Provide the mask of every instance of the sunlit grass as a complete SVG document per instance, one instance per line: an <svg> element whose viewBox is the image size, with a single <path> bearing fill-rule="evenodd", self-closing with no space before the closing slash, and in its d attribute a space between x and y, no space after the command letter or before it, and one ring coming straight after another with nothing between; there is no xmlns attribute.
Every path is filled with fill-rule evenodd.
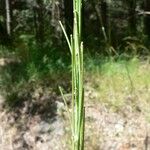
<svg viewBox="0 0 150 150"><path fill-rule="evenodd" d="M130 106L131 104L134 109L138 105L145 111L148 102L150 105L150 69L149 62L147 61L141 61L137 58L133 58L133 59L126 61L128 60L120 60L116 61L109 59L111 60L104 61L95 68L93 67L91 71L88 70L86 75L89 79L94 90L97 94L98 96L95 101L104 103L115 111L120 110L125 106L129 104ZM91 60L90 64L93 61Z"/></svg>

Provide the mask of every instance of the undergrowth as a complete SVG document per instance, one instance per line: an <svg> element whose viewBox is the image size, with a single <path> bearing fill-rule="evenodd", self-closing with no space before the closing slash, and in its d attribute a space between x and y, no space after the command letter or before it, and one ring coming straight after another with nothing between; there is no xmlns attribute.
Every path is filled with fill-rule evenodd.
<svg viewBox="0 0 150 150"><path fill-rule="evenodd" d="M88 63L86 64L87 68L87 78L90 78L91 85L95 92L96 92L97 98L94 99L95 102L101 102L106 104L107 106L115 111L119 111L120 110L124 107L128 105L132 107L133 109L134 110L139 109L137 110L146 112L145 111L149 103L150 93L150 81L149 74L150 76L149 58L143 61L139 58L138 57L134 57L128 60L124 59L116 59L112 58L102 59L93 59L95 60L88 59Z"/></svg>
<svg viewBox="0 0 150 150"><path fill-rule="evenodd" d="M136 56L130 58L122 57L123 56L115 57L105 57L98 54L94 56L88 55L90 54L85 54L84 62L85 68L85 78L90 84L97 96L93 101L105 103L109 107L116 111L121 110L124 106L128 105L132 105L133 109L137 109L137 106L145 112L148 112L148 107L150 96L150 77L149 79L150 72L150 68L149 66L150 60L149 56L144 60ZM52 59L52 58L48 56L44 56L41 60L34 60L26 62L17 62L9 63L5 66L0 68L0 91L6 96L8 104L11 106L17 104L21 101L28 98L29 93L35 88L44 86L49 87L59 95L58 85L62 86L69 94L71 90L70 88L70 74L71 74L69 62L71 60L61 57L63 56L58 56ZM1 58L5 57L6 58L14 57L16 60L16 54L11 55L11 52L5 48L4 51L0 51ZM148 117L146 118L150 118L147 113Z"/></svg>
<svg viewBox="0 0 150 150"><path fill-rule="evenodd" d="M53 52L49 52L49 54L43 56L37 55L33 57L31 56L27 58L29 59L22 59L22 58L24 54L22 53L18 53L18 49L16 49L12 51L7 48L1 46L0 51L0 58L4 64L3 66L0 66L0 88L1 94L3 94L6 98L7 104L11 105L9 106L14 106L21 102L25 99L28 99L28 96L30 92L38 86L41 87L45 87L49 88L59 94L58 89L58 85L60 85L67 90L69 90L69 80L70 68L68 64L69 61L67 55L65 58L58 54L57 49L55 55L50 53L54 53ZM35 53L32 51L36 51L33 49L31 49L33 56Z"/></svg>

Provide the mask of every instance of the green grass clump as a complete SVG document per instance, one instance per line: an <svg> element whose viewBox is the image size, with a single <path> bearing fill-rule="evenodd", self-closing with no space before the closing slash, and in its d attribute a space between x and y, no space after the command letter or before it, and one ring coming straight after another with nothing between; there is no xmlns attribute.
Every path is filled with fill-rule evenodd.
<svg viewBox="0 0 150 150"><path fill-rule="evenodd" d="M120 110L124 107L128 105L131 105L133 109L137 107L137 105L141 105L144 112L147 106L148 102L150 105L149 97L150 99L150 91L149 93L150 87L150 77L149 79L150 71L149 63L148 59L143 61L136 57L135 57L129 60L117 59L119 60L106 59L105 61L104 57L99 64L99 65L95 66L95 69L93 66L91 71L87 68L86 74L88 79L90 77L89 81L97 94L98 98L97 97L95 101L101 102L104 103L111 108L116 111ZM90 61L90 65L94 63L95 63L95 59L93 63L90 59ZM88 68L88 63L86 63Z"/></svg>
<svg viewBox="0 0 150 150"><path fill-rule="evenodd" d="M58 83L64 87L68 90L69 83L67 78L70 74L68 65L68 61L65 56L65 62L62 57L57 54L55 56L50 54L45 55L40 57L35 55L36 56L32 57L32 53L36 50L31 48L33 47L29 47L31 56L26 59L25 60L26 54L24 57L24 52L21 51L21 49L19 53L19 48L11 50L8 47L0 46L0 93L3 94L6 100L6 105L7 103L10 108L13 106L18 105L18 103L22 103L25 98L27 100L31 98L26 95L30 95L31 91L31 89L35 89L36 86L43 86L49 88L50 86L53 90L53 91L58 93ZM64 86L64 82L66 81L65 85ZM50 57L49 55L51 55L51 59Z"/></svg>

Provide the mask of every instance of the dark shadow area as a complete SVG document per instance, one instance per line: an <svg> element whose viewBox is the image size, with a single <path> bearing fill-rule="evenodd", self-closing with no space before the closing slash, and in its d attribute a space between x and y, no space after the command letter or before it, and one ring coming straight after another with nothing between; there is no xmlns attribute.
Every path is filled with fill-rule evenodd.
<svg viewBox="0 0 150 150"><path fill-rule="evenodd" d="M43 75L39 74L45 72L42 70L38 70L34 71L35 68L39 68L36 65L31 72L32 73L29 73L28 66L20 61L18 61L14 59L5 59L4 61L4 65L0 67L0 73L1 81L0 86L1 92L4 96L6 100L4 104L3 109L9 110L7 111L10 115L10 119L9 117L8 121L11 124L18 124L18 129L21 130L24 128L28 129L28 125L29 125L31 120L36 122L37 121L43 121L49 123L50 123L54 122L56 117L57 117L57 103L62 103L62 101L58 87L59 86L63 87L66 91L70 91L70 82L68 77L62 70L62 74L57 72L56 74L48 74L48 73Z"/></svg>

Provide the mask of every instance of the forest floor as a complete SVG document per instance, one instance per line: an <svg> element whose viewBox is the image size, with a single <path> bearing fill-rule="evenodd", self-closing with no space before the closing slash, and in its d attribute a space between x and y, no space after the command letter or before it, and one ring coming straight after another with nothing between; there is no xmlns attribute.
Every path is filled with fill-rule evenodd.
<svg viewBox="0 0 150 150"><path fill-rule="evenodd" d="M103 75L99 73L87 73L85 79L85 106L86 114L85 137L85 149L88 150L150 150L150 83L149 77L150 73L150 65L146 62L140 62L134 74L125 76L117 72L113 73L108 72ZM0 95L0 150L65 150L69 149L70 141L70 129L67 114L61 96L47 87L39 86L31 90L29 94L22 103L10 110L5 104L5 98ZM0 58L0 67L3 67L10 62ZM68 100L68 106L70 103L70 94L65 94Z"/></svg>

